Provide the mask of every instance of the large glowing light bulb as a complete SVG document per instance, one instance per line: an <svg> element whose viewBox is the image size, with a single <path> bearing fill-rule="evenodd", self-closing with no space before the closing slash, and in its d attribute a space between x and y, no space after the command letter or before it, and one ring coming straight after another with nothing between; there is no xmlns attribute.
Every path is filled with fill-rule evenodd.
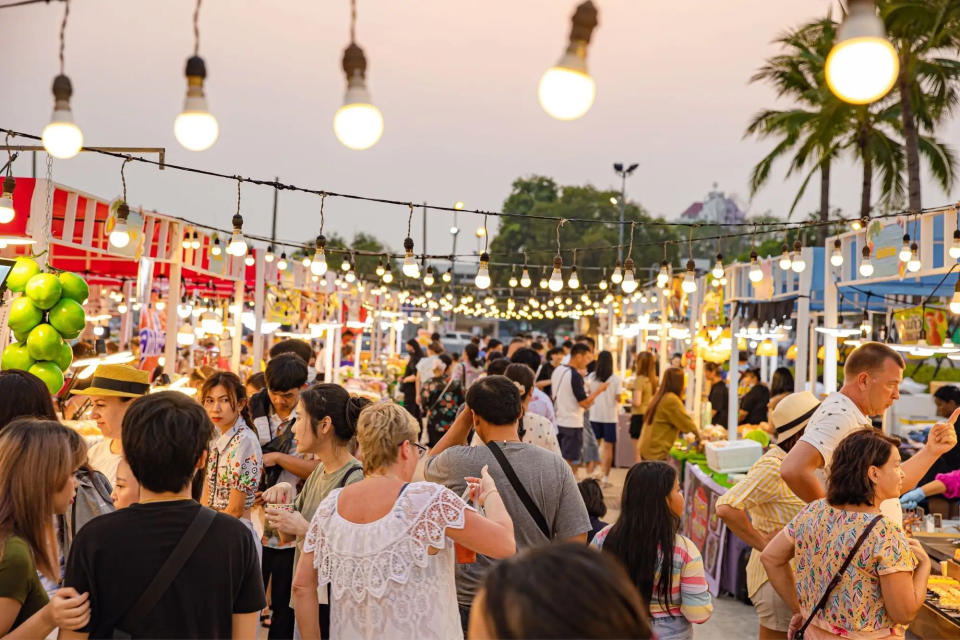
<svg viewBox="0 0 960 640"><path fill-rule="evenodd" d="M45 149L51 156L60 159L68 159L77 155L83 144L83 134L74 121L69 101L72 94L72 84L67 76L60 74L54 79L53 88L55 103L50 123L45 127L42 133L42 142Z"/></svg>
<svg viewBox="0 0 960 640"><path fill-rule="evenodd" d="M806 263L802 255L802 247L800 242L796 241L794 244L794 251L791 265L791 269L796 273L802 273L805 269Z"/></svg>
<svg viewBox="0 0 960 640"><path fill-rule="evenodd" d="M567 283L568 287L572 289L578 289L580 282L579 280L576 266L573 266Z"/></svg>
<svg viewBox="0 0 960 640"><path fill-rule="evenodd" d="M475 284L481 290L486 289L490 286L491 282L488 270L489 254L485 252L481 254L479 267L475 279Z"/></svg>
<svg viewBox="0 0 960 640"><path fill-rule="evenodd" d="M404 240L405 255L402 267L402 271L404 275L410 278L420 278L420 271L419 266L413 255L413 248L414 246L412 238L408 237Z"/></svg>
<svg viewBox="0 0 960 640"><path fill-rule="evenodd" d="M669 271L670 267L669 263L665 260L661 264L661 268L657 276L656 283L657 287L663 289L667 287L670 279L670 275Z"/></svg>
<svg viewBox="0 0 960 640"><path fill-rule="evenodd" d="M124 248L129 244L130 238L127 224L127 220L129 213L129 209L126 203L121 202L117 211L117 217L116 222L109 236L109 243L117 248Z"/></svg>
<svg viewBox="0 0 960 640"><path fill-rule="evenodd" d="M634 272L634 264L632 258L627 258L624 264L624 272L623 279L620 285L623 292L629 294L633 293L637 289L638 285L635 279Z"/></svg>
<svg viewBox="0 0 960 640"><path fill-rule="evenodd" d="M549 291L556 292L561 290L563 286L562 269L562 260L559 255L554 258L553 264L554 264L552 273L548 283Z"/></svg>
<svg viewBox="0 0 960 640"><path fill-rule="evenodd" d="M587 71L586 58L587 49L592 32L597 24L597 9L589 0L578 6L572 18L572 26L568 47L557 63L546 71L540 81L538 89L538 98L543 109L552 117L562 120L573 120L582 116L592 107L597 87Z"/></svg>
<svg viewBox="0 0 960 640"><path fill-rule="evenodd" d="M381 112L373 104L365 82L366 60L362 49L353 42L345 50L343 60L343 68L347 78L347 87L343 104L334 116L334 130L337 138L346 147L356 150L366 150L378 142L383 132L384 124Z"/></svg>
<svg viewBox="0 0 960 640"><path fill-rule="evenodd" d="M723 277L725 273L722 258L722 254L717 254L717 259L711 273L715 280L718 280Z"/></svg>
<svg viewBox="0 0 960 640"><path fill-rule="evenodd" d="M758 255L756 251L752 251L750 255L750 267L748 275L751 282L758 283L763 279L763 272L758 263Z"/></svg>
<svg viewBox="0 0 960 640"><path fill-rule="evenodd" d="M217 140L219 132L217 120L209 111L206 100L203 87L206 72L204 60L198 56L193 56L188 59L186 67L187 91L183 109L175 120L174 127L175 137L182 146L188 150L195 151L203 151L210 148Z"/></svg>
<svg viewBox="0 0 960 640"><path fill-rule="evenodd" d="M842 244L839 238L834 241L834 248L831 254L830 259L831 265L835 267L839 267L843 265Z"/></svg>
<svg viewBox="0 0 960 640"><path fill-rule="evenodd" d="M849 0L848 12L837 32L836 42L826 60L824 70L827 83L831 91L840 99L853 104L867 104L882 98L893 86L899 74L899 59L896 51L886 35L883 23L878 15L873 0Z"/></svg>
<svg viewBox="0 0 960 640"><path fill-rule="evenodd" d="M315 253L313 258L310 262L310 269L312 274L318 276L324 276L328 269L328 267L325 256L325 237L321 235L317 237L315 244Z"/></svg>
<svg viewBox="0 0 960 640"><path fill-rule="evenodd" d="M696 292L697 288L695 270L695 264L692 259L687 262L685 275L681 287L682 291L688 294Z"/></svg>
<svg viewBox="0 0 960 640"><path fill-rule="evenodd" d="M0 194L0 224L6 224L12 221L15 216L15 212L13 202L13 192L15 188L15 179L9 175L4 178L2 194Z"/></svg>
<svg viewBox="0 0 960 640"><path fill-rule="evenodd" d="M859 268L860 275L864 277L869 277L873 275L874 269L870 256L870 250L869 246L864 246L861 251L862 256Z"/></svg>

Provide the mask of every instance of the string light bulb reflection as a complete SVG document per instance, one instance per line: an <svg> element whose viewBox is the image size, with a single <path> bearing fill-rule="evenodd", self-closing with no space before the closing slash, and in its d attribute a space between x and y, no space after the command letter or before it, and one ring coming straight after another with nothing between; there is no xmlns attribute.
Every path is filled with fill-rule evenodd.
<svg viewBox="0 0 960 640"><path fill-rule="evenodd" d="M572 26L568 47L557 63L545 72L540 81L538 89L538 95L541 106L552 117L562 120L572 120L583 116L592 106L596 91L595 83L587 71L586 60L587 49L592 32L597 24L597 9L589 0L578 6L572 18Z"/></svg>

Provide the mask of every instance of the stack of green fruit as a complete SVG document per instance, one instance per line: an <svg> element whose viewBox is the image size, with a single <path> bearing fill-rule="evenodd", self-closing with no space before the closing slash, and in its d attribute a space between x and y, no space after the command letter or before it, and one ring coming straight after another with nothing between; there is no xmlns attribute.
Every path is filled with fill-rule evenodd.
<svg viewBox="0 0 960 640"><path fill-rule="evenodd" d="M17 341L3 350L0 368L26 370L43 380L53 395L63 387L65 372L73 361L71 345L66 341L77 338L85 326L86 318L82 304L89 296L89 287L82 277L70 272L42 273L39 265L31 258L21 257L16 259L6 284L11 291L24 294L11 301L8 324Z"/></svg>

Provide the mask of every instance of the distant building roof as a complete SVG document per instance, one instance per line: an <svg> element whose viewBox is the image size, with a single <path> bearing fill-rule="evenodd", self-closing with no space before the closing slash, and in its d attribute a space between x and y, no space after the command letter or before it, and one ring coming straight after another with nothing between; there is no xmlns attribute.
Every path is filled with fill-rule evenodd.
<svg viewBox="0 0 960 640"><path fill-rule="evenodd" d="M687 221L695 221L707 224L722 224L741 223L745 221L746 215L734 199L718 189L715 182L705 201L692 203L679 217Z"/></svg>

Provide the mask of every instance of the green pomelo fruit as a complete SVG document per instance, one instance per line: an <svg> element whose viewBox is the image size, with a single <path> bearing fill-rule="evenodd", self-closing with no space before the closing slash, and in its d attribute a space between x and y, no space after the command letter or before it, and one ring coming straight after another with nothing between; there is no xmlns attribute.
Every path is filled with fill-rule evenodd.
<svg viewBox="0 0 960 640"><path fill-rule="evenodd" d="M73 300L81 304L89 297L89 287L83 278L72 272L61 272L58 277L60 283L62 288L62 296Z"/></svg>
<svg viewBox="0 0 960 640"><path fill-rule="evenodd" d="M24 292L34 303L39 309L49 309L55 305L60 299L62 294L62 287L59 280L56 275L48 273L42 273L34 276L27 282Z"/></svg>
<svg viewBox="0 0 960 640"><path fill-rule="evenodd" d="M0 369L4 370L17 369L26 371L35 364L35 360L30 356L28 348L25 344L16 343L7 346L2 353L2 360L0 360Z"/></svg>
<svg viewBox="0 0 960 640"><path fill-rule="evenodd" d="M11 304L8 321L8 326L19 336L26 334L42 321L42 311L35 305L31 299L25 296L20 296L13 300Z"/></svg>
<svg viewBox="0 0 960 640"><path fill-rule="evenodd" d="M34 276L40 273L40 267L33 259L26 257L17 257L6 282L7 288L14 292L22 293L28 281Z"/></svg>
<svg viewBox="0 0 960 640"><path fill-rule="evenodd" d="M82 331L86 323L86 319L84 310L80 303L71 298L63 297L50 309L48 316L48 322L58 331L65 336L76 336Z"/></svg>
<svg viewBox="0 0 960 640"><path fill-rule="evenodd" d="M64 381L63 373L56 363L51 361L43 361L35 363L28 371L42 380L46 385L51 394L55 394L63 387Z"/></svg>
<svg viewBox="0 0 960 640"><path fill-rule="evenodd" d="M61 336L53 327L48 324L39 324L30 332L26 343L31 356L36 360L54 360L60 355L60 347L63 343Z"/></svg>

